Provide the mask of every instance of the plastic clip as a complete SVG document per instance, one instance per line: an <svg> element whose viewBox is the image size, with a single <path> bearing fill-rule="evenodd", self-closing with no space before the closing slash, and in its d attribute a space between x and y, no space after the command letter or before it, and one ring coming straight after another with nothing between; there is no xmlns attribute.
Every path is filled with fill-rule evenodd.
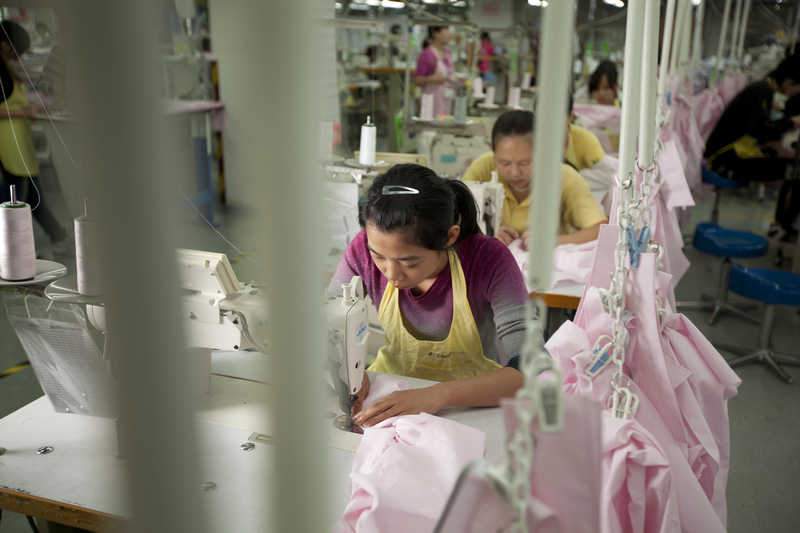
<svg viewBox="0 0 800 533"><path fill-rule="evenodd" d="M627 244L630 257L630 263L631 267L636 268L639 266L640 253L647 251L650 234L650 230L648 226L644 226L641 230L637 238L635 230L630 226L626 228Z"/></svg>
<svg viewBox="0 0 800 533"><path fill-rule="evenodd" d="M592 380L604 369L605 369L612 360L612 355L613 345L611 337L607 335L601 335L597 340L592 350L593 358L590 364L585 367L585 372ZM601 345L602 339L609 339L606 343Z"/></svg>

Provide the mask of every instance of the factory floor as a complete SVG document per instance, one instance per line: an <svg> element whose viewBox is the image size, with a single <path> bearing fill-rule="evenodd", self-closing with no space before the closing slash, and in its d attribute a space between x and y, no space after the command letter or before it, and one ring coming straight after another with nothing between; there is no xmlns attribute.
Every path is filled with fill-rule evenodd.
<svg viewBox="0 0 800 533"><path fill-rule="evenodd" d="M785 384L763 366L753 365L736 369L743 381L738 394L729 403L731 434L731 466L728 487L728 523L730 533L749 533L759 531L778 533L797 531L796 501L800 479L800 369L788 369L797 382L793 385ZM774 200L769 194L765 203L756 202L752 193L726 195L722 203L720 225L765 234L771 219ZM749 345L757 340L759 327L729 315L721 317L715 326L708 326L708 313L687 311L687 315L710 340ZM42 392L32 370L28 367L0 379L0 416L4 416L40 396ZM692 266L678 287L678 300L696 299L701 290L713 291L717 284L718 262L688 246L686 251ZM259 244L254 236L260 234L246 224L248 209L228 206L217 211L220 231L246 251L257 249ZM185 222L181 229L183 246L225 252L230 258L237 255L187 208L184 212ZM800 316L796 309L781 308L777 315L773 339L774 346L783 351L799 351ZM27 359L7 321L4 311L0 312L0 372ZM21 533L31 531L24 517L15 513L3 512L0 533ZM710 217L710 202L704 201L690 211L688 228ZM245 258L234 265L241 280L246 281L255 278L256 264ZM767 257L744 262L750 265L773 268L775 250L772 246ZM55 209L63 220L69 220L62 204ZM37 242L48 242L46 237L37 231Z"/></svg>

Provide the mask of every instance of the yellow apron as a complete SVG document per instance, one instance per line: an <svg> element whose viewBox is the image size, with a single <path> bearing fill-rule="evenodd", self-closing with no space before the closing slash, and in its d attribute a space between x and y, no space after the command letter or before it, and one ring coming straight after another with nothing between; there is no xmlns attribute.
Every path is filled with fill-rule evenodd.
<svg viewBox="0 0 800 533"><path fill-rule="evenodd" d="M379 306L378 315L387 337L387 345L380 349L377 357L367 370L439 381L444 381L477 376L502 367L498 363L484 356L480 336L472 314L467 295L466 282L458 255L452 250L448 250L448 257L452 280L453 316L449 334L443 341L418 340L407 330L399 306L399 289L388 283Z"/></svg>
<svg viewBox="0 0 800 533"><path fill-rule="evenodd" d="M11 93L4 104L0 104L0 154L0 161L5 169L12 174L27 177L29 170L32 176L38 175L39 169L32 138L30 123L27 118L16 118L8 119L6 106L10 109L15 110L27 106L29 103L21 84L15 82ZM13 138L16 133L16 140Z"/></svg>

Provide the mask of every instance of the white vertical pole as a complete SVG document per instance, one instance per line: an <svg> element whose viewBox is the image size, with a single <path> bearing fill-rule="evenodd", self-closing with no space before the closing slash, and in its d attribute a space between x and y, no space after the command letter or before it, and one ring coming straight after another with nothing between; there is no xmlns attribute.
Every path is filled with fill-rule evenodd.
<svg viewBox="0 0 800 533"><path fill-rule="evenodd" d="M542 45L537 73L537 100L535 118L533 184L533 200L529 215L529 226L532 230L529 250L528 271L529 279L536 290L550 289L552 272L552 256L558 229L561 188L561 175L566 127L567 94L572 63L572 40L574 21L574 0L558 0L549 4L544 10Z"/></svg>
<svg viewBox="0 0 800 533"><path fill-rule="evenodd" d="M719 74L724 66L724 47L727 35L731 8L731 0L725 0L724 11L723 9L722 25L719 38L719 42L716 57L716 63L714 79L718 79Z"/></svg>
<svg viewBox="0 0 800 533"><path fill-rule="evenodd" d="M737 59L741 60L743 54L744 44L746 36L747 28L749 20L750 12L752 5L752 0L744 0L745 2L744 12L741 27L739 34L739 38L737 52Z"/></svg>
<svg viewBox="0 0 800 533"><path fill-rule="evenodd" d="M660 99L664 96L669 71L668 70L672 45L672 36L675 18L675 8L676 0L667 0L666 17L663 38L663 42L661 50L660 65L658 80L658 93Z"/></svg>
<svg viewBox="0 0 800 533"><path fill-rule="evenodd" d="M731 60L735 59L737 45L741 19L742 9L742 4L743 0L736 0L736 3L732 28L731 44L729 53L729 57Z"/></svg>
<svg viewBox="0 0 800 533"><path fill-rule="evenodd" d="M653 161L655 144L656 128L657 80L656 78L660 8L659 2L646 1L644 19L645 17L641 81L641 102L639 144L639 155L643 168L648 168Z"/></svg>
<svg viewBox="0 0 800 533"><path fill-rule="evenodd" d="M640 83L642 62L642 45L644 14L644 0L631 0L628 4L628 9L626 27L624 67L623 102L621 124L619 163L619 175L623 179L634 170L634 163L640 106L640 100L641 87Z"/></svg>
<svg viewBox="0 0 800 533"><path fill-rule="evenodd" d="M679 62L680 66L685 66L688 62L691 56L692 28L692 23L693 7L690 0L687 0L687 6L684 15L685 18L683 26L681 52Z"/></svg>
<svg viewBox="0 0 800 533"><path fill-rule="evenodd" d="M795 52L798 36L798 32L800 32L800 5L796 9L796 16L791 38L791 45L790 51L793 55Z"/></svg>
<svg viewBox="0 0 800 533"><path fill-rule="evenodd" d="M689 6L690 0L678 0L678 4L675 25L673 51L670 58L670 73L674 74L678 67L683 45L683 34L685 23L685 13Z"/></svg>
<svg viewBox="0 0 800 533"><path fill-rule="evenodd" d="M696 13L695 22L692 63L697 66L702 62L703 52L702 50L703 46L703 37L704 15L706 8L706 4L707 0L703 0L696 8L697 9Z"/></svg>
<svg viewBox="0 0 800 533"><path fill-rule="evenodd" d="M163 14L155 1L96 0L77 2L61 10L66 46L67 76L76 113L79 135L66 138L80 150L91 198L95 198L94 212L101 222L101 263L110 357L120 402L117 438L126 466L125 482L132 516L125 531L201 532L210 530L204 523L200 473L194 415L198 401L196 393L208 375L199 354L186 351L182 331L179 279L175 255L180 221L177 204L181 179L193 174L175 158L174 134L160 114L159 87L160 76L157 36L152 22ZM125 67L98 70L102 64Z"/></svg>

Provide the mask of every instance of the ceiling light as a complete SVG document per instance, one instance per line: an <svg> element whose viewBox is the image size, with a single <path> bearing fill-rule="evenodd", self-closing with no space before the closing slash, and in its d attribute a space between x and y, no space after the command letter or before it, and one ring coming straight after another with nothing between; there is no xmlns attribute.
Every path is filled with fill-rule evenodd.
<svg viewBox="0 0 800 533"><path fill-rule="evenodd" d="M388 0L382 0L381 5L385 8L397 9L401 9L405 7L405 2L400 1Z"/></svg>
<svg viewBox="0 0 800 533"><path fill-rule="evenodd" d="M621 0L604 0L605 4L620 8L624 7L624 2Z"/></svg>
<svg viewBox="0 0 800 533"><path fill-rule="evenodd" d="M536 7L547 7L548 5L548 1L546 0L528 0L528 4L531 6Z"/></svg>

